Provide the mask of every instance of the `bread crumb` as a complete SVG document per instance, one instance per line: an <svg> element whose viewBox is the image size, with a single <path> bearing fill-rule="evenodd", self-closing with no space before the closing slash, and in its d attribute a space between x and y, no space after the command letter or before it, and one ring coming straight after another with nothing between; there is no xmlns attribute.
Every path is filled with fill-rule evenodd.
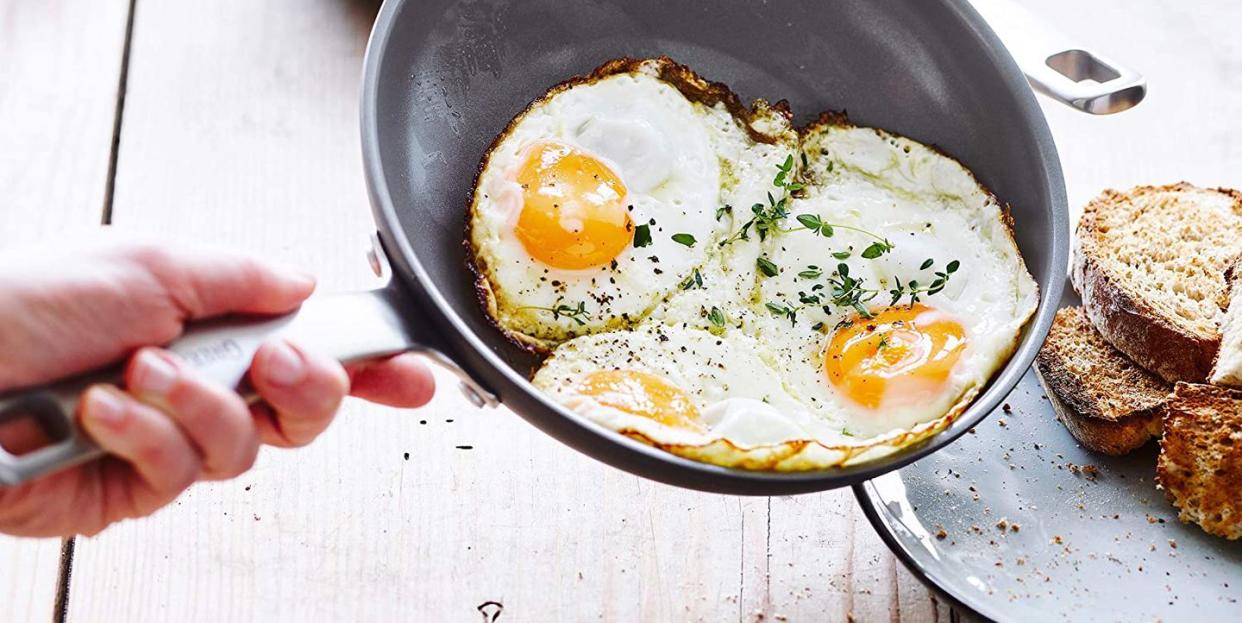
<svg viewBox="0 0 1242 623"><path fill-rule="evenodd" d="M937 525L937 531L934 536L939 540L943 540L947 537L947 533L943 526Z"/></svg>
<svg viewBox="0 0 1242 623"><path fill-rule="evenodd" d="M1002 518L994 525L1003 532L1008 529L1008 522L1006 518Z"/></svg>
<svg viewBox="0 0 1242 623"><path fill-rule="evenodd" d="M1081 467L1082 474L1089 480L1095 481L1100 474L1099 468L1093 464L1086 464Z"/></svg>

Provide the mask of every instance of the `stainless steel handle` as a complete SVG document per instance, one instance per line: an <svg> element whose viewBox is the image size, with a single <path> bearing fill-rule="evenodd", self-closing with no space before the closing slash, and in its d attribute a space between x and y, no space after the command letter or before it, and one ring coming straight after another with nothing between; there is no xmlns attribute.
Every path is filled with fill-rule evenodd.
<svg viewBox="0 0 1242 623"><path fill-rule="evenodd" d="M193 324L167 348L182 357L208 378L239 391L244 396L254 396L245 378L256 350L267 341L281 336L309 349L348 363L410 351L420 352L457 375L467 396L479 407L499 405L497 397L476 382L442 352L424 342L405 318L412 307L405 292L394 282L385 287L369 291L312 297L296 312L276 317L229 317ZM0 422L32 417L55 443L17 457L0 447L0 485L13 485L99 457L103 452L79 429L75 415L79 396L91 383L120 381L122 370L118 367L41 387L0 395Z"/></svg>
<svg viewBox="0 0 1242 623"><path fill-rule="evenodd" d="M1140 103L1146 94L1146 81L1141 74L1087 48L1076 44L1046 25L1043 21L1011 0L968 0L996 32L1035 89L1063 103L1092 114L1110 114L1126 110Z"/></svg>

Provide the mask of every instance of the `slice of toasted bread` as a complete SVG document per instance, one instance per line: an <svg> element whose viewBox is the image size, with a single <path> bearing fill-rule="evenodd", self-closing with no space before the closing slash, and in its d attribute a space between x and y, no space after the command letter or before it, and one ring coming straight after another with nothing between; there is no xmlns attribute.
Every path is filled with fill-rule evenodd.
<svg viewBox="0 0 1242 623"><path fill-rule="evenodd" d="M1242 258L1238 259L1227 275L1229 286L1228 306L1220 326L1221 342L1210 379L1213 384L1242 388Z"/></svg>
<svg viewBox="0 0 1242 623"><path fill-rule="evenodd" d="M1162 410L1171 388L1164 381L1136 365L1107 343L1093 327L1080 306L1058 310L1048 337L1036 358L1036 371L1059 418L1075 438L1089 449L1111 455L1125 454L1141 446L1159 433Z"/></svg>
<svg viewBox="0 0 1242 623"><path fill-rule="evenodd" d="M1072 279L1090 319L1106 340L1129 358L1168 381L1202 382L1208 378L1220 342L1217 321L1226 295L1225 270L1242 245L1242 193L1225 189L1202 189L1186 183L1160 187L1138 187L1125 192L1107 190L1087 206L1077 228Z"/></svg>
<svg viewBox="0 0 1242 623"><path fill-rule="evenodd" d="M1208 533L1230 539L1242 537L1242 391L1209 385L1178 383L1174 393L1168 403L1160 454L1157 466L1157 480L1171 502L1180 509L1179 517L1183 522L1196 522Z"/></svg>

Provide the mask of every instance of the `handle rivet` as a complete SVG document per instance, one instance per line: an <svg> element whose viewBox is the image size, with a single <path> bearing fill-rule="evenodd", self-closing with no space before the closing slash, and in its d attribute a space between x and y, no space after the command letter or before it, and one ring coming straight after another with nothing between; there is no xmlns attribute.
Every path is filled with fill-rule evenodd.
<svg viewBox="0 0 1242 623"><path fill-rule="evenodd" d="M475 389L465 382L461 382L459 386L462 393L475 407L480 408L484 407L487 403L487 402Z"/></svg>

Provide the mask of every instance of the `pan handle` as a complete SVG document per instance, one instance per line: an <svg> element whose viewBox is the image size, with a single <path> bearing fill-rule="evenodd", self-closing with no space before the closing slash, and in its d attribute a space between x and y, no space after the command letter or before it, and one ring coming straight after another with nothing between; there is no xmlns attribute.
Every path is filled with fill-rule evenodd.
<svg viewBox="0 0 1242 623"><path fill-rule="evenodd" d="M411 325L405 318L413 303L397 281L390 279L388 285L375 290L311 297L298 310L281 316L235 316L189 324L180 337L166 346L209 379L235 389L250 402L257 398L246 377L254 354L262 344L274 338L287 338L310 350L348 363L406 352L419 352L457 375L468 398L478 406L497 406L500 400L474 380L441 351L428 344L421 334L427 330ZM77 425L76 410L80 394L93 383L120 383L123 369L119 366L43 386L0 395L0 424L31 418L55 442L18 457L0 447L0 485L14 485L100 457L103 453Z"/></svg>
<svg viewBox="0 0 1242 623"><path fill-rule="evenodd" d="M1140 73L1067 39L1012 0L968 0L975 9L989 24L1006 46L1034 89L1056 100L1085 112L1100 115L1124 111L1140 103L1146 94L1146 80Z"/></svg>

